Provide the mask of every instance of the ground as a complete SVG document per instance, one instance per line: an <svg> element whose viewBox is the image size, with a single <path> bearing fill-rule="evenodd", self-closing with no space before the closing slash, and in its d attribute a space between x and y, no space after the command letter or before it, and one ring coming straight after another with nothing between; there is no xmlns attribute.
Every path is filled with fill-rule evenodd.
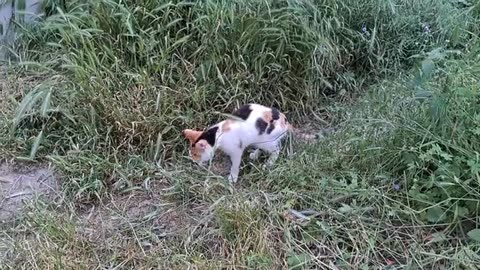
<svg viewBox="0 0 480 270"><path fill-rule="evenodd" d="M278 194L258 194L254 191L249 191L245 180L229 191L210 204L198 201L182 202L171 198L172 188L166 179L161 176L132 190L119 193L112 192L96 204L74 204L62 194L62 176L47 164L30 164L19 161L4 161L0 168L1 205L0 212L1 227L3 231L0 260L5 260L7 269L18 268L39 268L50 266L52 257L61 256L65 267L74 269L91 267L95 265L110 265L118 264L118 259L124 258L126 265L163 265L168 268L180 267L184 265L204 265L207 269L223 262L213 262L197 256L201 254L212 257L235 256L235 254L223 254L228 249L228 243L216 233L211 234L215 229L217 206L237 208L236 203L254 204L246 207L263 206L270 200L277 200ZM308 211L300 213L291 209L276 213L294 224L303 224L319 213ZM214 174L227 175L229 163L227 157L220 153L215 159L211 169ZM216 180L196 183L208 195L208 190L219 184ZM266 235L280 233L270 239L263 239L270 245L275 245L271 240L280 237L281 232L272 226ZM160 262L154 260L160 253L163 258L171 258L171 262ZM200 254L186 254L182 251L193 249L193 253L198 245ZM75 257L80 248L83 252L76 262ZM54 250L49 245L58 246Z"/></svg>
<svg viewBox="0 0 480 270"><path fill-rule="evenodd" d="M22 215L23 203L28 203L39 197L45 197L49 200L53 200L59 191L57 182L55 178L52 170L47 167L25 167L15 168L7 163L0 164L0 198L2 198L0 202L0 221L12 220Z"/></svg>
<svg viewBox="0 0 480 270"><path fill-rule="evenodd" d="M148 8L138 8L132 1L127 9L105 9L94 1L88 1L96 11L83 14L81 19L53 25L26 39L29 63L16 68L16 74L0 66L0 269L389 269L474 269L480 265L479 195L477 182L480 165L478 144L473 143L480 133L480 115L472 101L478 91L478 56L471 55L462 60L442 62L436 49L430 58L418 40L428 41L430 35L418 29L418 22L430 16L437 22L438 12L452 13L451 1L414 3L423 9L408 5L382 6L375 1L334 0L331 14L344 12L343 26L331 23L322 4L315 9L302 6L297 15L284 8L272 12L266 0L257 20L242 13L251 9L250 2L241 10L236 3L226 12L222 4L215 8L197 8L198 16L191 16L188 6L146 1L157 14L153 16ZM264 102L275 102L289 108L293 124L302 132L322 134L316 142L290 141L276 164L268 169L262 169L262 159L251 163L245 154L239 182L231 186L226 179L229 163L225 156L218 154L210 169L198 167L185 157L186 142L180 136L181 128L206 124L217 116L213 112L259 97ZM368 39L356 31L365 18L356 16L378 8L387 9L384 18L371 14L370 19L383 27ZM397 46L406 42L405 49L425 56L417 70ZM200 30L187 37L181 22L187 18L204 18L185 23L190 27L198 25ZM439 32L446 34L457 31L460 15L458 10L450 25ZM163 17L172 19L168 28L150 27ZM148 48L159 36L174 44L166 50L162 43ZM314 18L327 18L311 25L302 21L312 10ZM145 24L125 22L125 28L118 18L135 18ZM319 43L331 44L332 49L321 52ZM333 97L324 97L324 87L332 88ZM186 13L171 17L170 8ZM159 62L158 52L172 53ZM75 18L58 14L58 21ZM178 40L168 40L172 33L178 33ZM18 124L12 137L13 122ZM217 23L221 14L225 23ZM465 25L477 25L468 19ZM292 44L279 43L283 38Z"/></svg>

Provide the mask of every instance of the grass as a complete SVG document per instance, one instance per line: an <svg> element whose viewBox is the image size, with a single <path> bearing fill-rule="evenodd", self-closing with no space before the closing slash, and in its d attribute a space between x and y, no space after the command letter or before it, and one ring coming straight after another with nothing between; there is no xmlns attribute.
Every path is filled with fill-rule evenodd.
<svg viewBox="0 0 480 270"><path fill-rule="evenodd" d="M479 3L464 1L339 1L197 1L88 1L79 2L46 1L47 16L36 26L17 24L20 34L15 47L10 48L8 78L3 82L0 104L0 154L27 166L31 163L54 164L62 187L56 201L31 201L25 215L0 225L0 267L7 269L90 268L241 269L472 269L480 263L478 151L479 36ZM271 170L261 170L259 162L244 163L239 184L233 187L221 175L198 168L185 159L186 146L179 132L186 127L205 127L244 102L258 102L282 108L293 122L319 129L332 125L337 130L314 144L294 142L295 155L282 157Z"/></svg>

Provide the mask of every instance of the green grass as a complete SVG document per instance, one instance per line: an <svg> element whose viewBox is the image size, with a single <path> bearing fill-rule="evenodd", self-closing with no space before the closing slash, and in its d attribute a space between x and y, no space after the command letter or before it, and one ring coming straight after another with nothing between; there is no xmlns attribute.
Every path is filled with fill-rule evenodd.
<svg viewBox="0 0 480 270"><path fill-rule="evenodd" d="M480 263L478 137L480 125L478 102L480 65L478 33L480 22L479 3L464 1L382 1L378 0L266 1L94 1L47 1L48 16L35 26L17 25L21 33L16 46L10 49L11 70L0 95L0 154L21 162L52 163L58 172L61 185L58 202L34 201L23 218L0 225L0 266L7 269L90 268L237 269L472 269ZM297 141L291 158L284 153L272 170L262 170L259 162L244 162L238 186L232 187L224 177L192 165L186 158L186 144L179 133L184 128L203 128L244 102L257 102L282 108L293 122L320 128L333 125L337 130L313 145Z"/></svg>

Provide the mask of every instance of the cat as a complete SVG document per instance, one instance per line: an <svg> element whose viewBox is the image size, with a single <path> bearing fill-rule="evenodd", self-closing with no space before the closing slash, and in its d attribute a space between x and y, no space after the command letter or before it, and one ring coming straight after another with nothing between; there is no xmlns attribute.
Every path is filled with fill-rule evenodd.
<svg viewBox="0 0 480 270"><path fill-rule="evenodd" d="M275 108L271 108L258 104L251 103L242 106L232 113L233 117L209 127L203 131L188 129L182 131L183 136L189 141L189 157L198 164L204 165L212 159L216 148L221 150L230 157L231 164L230 173L228 179L230 183L237 183L242 155L249 146L255 150L249 155L251 160L257 160L262 151L266 152L269 156L264 167L272 166L278 158L280 153L282 142L288 132L292 131L293 127L288 121L285 115ZM302 135L306 139L312 139L316 135Z"/></svg>

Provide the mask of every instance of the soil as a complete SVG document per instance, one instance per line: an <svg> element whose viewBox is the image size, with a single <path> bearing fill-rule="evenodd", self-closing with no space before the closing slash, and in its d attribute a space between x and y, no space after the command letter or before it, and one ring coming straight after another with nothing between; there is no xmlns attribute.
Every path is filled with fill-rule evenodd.
<svg viewBox="0 0 480 270"><path fill-rule="evenodd" d="M47 167L25 168L19 169L8 163L0 163L0 222L6 221L18 218L22 215L25 204L31 202L40 197L44 197L51 201L56 194L57 194L58 186L54 176L53 170Z"/></svg>

